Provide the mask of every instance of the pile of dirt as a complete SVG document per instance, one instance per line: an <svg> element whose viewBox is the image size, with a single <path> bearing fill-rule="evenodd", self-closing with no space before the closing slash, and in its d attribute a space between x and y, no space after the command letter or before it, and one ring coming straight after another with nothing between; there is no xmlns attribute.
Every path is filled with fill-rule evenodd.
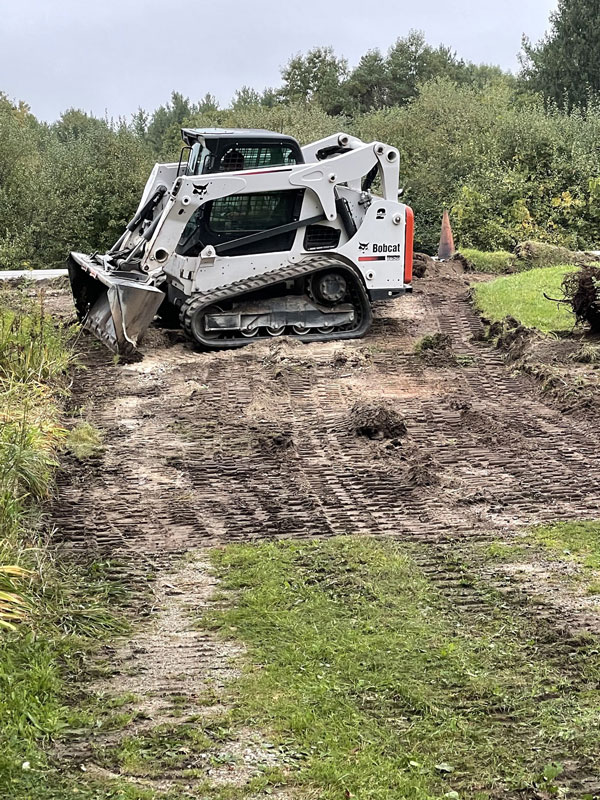
<svg viewBox="0 0 600 800"><path fill-rule="evenodd" d="M407 433L406 425L402 417L388 401L375 402L359 401L353 405L350 411L349 425L355 435L365 437L372 440L398 440L403 438Z"/></svg>
<svg viewBox="0 0 600 800"><path fill-rule="evenodd" d="M433 258L423 253L415 253L413 257L413 277L420 279L424 277L428 270L436 263Z"/></svg>
<svg viewBox="0 0 600 800"><path fill-rule="evenodd" d="M417 450L408 458L407 481L414 486L438 486L441 482L441 465L431 454Z"/></svg>
<svg viewBox="0 0 600 800"><path fill-rule="evenodd" d="M476 271L475 264L467 258L460 252L456 252L453 257L453 261L461 265L465 273L471 273Z"/></svg>
<svg viewBox="0 0 600 800"><path fill-rule="evenodd" d="M334 352L331 363L335 368L345 368L360 369L369 366L372 361L372 355L366 348L352 349L346 348L337 350Z"/></svg>
<svg viewBox="0 0 600 800"><path fill-rule="evenodd" d="M262 451L269 454L280 454L294 449L295 445L292 433L290 430L276 424L272 424L267 428L256 426L252 428L252 438L255 446Z"/></svg>
<svg viewBox="0 0 600 800"><path fill-rule="evenodd" d="M562 288L564 299L572 308L578 322L588 324L593 332L600 332L600 268L589 264L584 266L579 270L566 275L562 283Z"/></svg>
<svg viewBox="0 0 600 800"><path fill-rule="evenodd" d="M262 360L263 366L276 369L275 371L291 367L300 368L313 368L315 365L314 359L308 356L308 350L304 343L292 337L278 338L268 344L268 351Z"/></svg>
<svg viewBox="0 0 600 800"><path fill-rule="evenodd" d="M427 334L420 338L414 348L415 353L429 366L454 366L456 363L456 355L454 351L451 337L447 334L438 332L431 334Z"/></svg>
<svg viewBox="0 0 600 800"><path fill-rule="evenodd" d="M509 316L502 320L491 323L484 319L487 326L484 335L484 339L493 342L497 348L504 351L511 362L515 362L521 359L531 348L534 340L542 341L544 337L537 330L523 326L519 321Z"/></svg>

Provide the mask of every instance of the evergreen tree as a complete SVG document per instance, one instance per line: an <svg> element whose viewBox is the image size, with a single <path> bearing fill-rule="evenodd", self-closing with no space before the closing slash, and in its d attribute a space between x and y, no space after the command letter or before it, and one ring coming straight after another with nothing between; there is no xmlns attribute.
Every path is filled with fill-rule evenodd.
<svg viewBox="0 0 600 800"><path fill-rule="evenodd" d="M546 100L557 104L560 108L570 110L576 107L584 108L594 96L600 95L600 0L559 0L557 10L550 16L551 29L539 43L534 45L524 36L521 60L523 68L522 75L533 89L542 93Z"/></svg>
<svg viewBox="0 0 600 800"><path fill-rule="evenodd" d="M351 74L347 84L347 91L352 110L360 112L367 112L373 109L383 108L387 105L389 90L389 78L387 64L379 50L371 50L362 56L358 64Z"/></svg>
<svg viewBox="0 0 600 800"><path fill-rule="evenodd" d="M340 113L344 106L344 93L342 87L348 73L347 61L343 58L338 58L331 47L318 47L311 50L305 55L299 54L291 59L281 72L284 83L281 92L283 99L288 102L316 102L330 114Z"/></svg>
<svg viewBox="0 0 600 800"><path fill-rule="evenodd" d="M438 77L445 77L458 82L465 64L458 61L451 49L442 45L435 48L427 44L423 31L411 30L406 37L398 39L389 52L387 60L387 70L389 78L389 87L388 104L393 105L403 105L418 94L418 85Z"/></svg>

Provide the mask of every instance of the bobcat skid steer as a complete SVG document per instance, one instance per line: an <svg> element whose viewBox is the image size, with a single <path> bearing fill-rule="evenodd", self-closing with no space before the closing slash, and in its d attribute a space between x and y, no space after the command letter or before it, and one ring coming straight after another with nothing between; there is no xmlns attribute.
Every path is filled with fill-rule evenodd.
<svg viewBox="0 0 600 800"><path fill-rule="evenodd" d="M75 304L81 323L117 354L135 357L138 341L156 315L182 328L193 341L207 348L230 348L286 334L307 342L360 337L369 329L372 320L371 301L393 298L411 290L414 212L398 201L399 157L397 149L378 142L365 143L342 132L301 148L294 138L263 130L182 129L184 147L178 163L156 165L149 178L137 212L116 244L105 255L70 253L68 267ZM381 198L370 191L376 178L381 186Z"/></svg>

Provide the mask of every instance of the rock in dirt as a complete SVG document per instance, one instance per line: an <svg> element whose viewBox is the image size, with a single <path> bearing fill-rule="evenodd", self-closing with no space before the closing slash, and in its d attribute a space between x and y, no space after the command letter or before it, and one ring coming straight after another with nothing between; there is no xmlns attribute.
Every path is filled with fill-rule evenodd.
<svg viewBox="0 0 600 800"><path fill-rule="evenodd" d="M400 439L406 435L407 431L406 425L401 415L387 402L361 402L354 403L350 411L350 427L357 436L363 436L372 440L395 439Z"/></svg>

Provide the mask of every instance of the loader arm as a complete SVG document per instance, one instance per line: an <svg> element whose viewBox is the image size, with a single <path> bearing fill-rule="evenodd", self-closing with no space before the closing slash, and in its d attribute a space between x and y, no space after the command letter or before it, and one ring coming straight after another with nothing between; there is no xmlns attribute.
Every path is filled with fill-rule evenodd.
<svg viewBox="0 0 600 800"><path fill-rule="evenodd" d="M375 167L379 167L381 173L383 194L386 200L397 201L399 172L398 151L394 148L376 142L362 145L325 161L288 167L277 167L254 171L229 172L221 174L178 178L141 262L141 269L153 276L161 271L166 263L173 257L183 229L196 210L209 201L237 194L286 191L293 187L308 189L315 194L326 220L333 221L338 217L336 186L358 182ZM312 224L313 220L307 219L304 224Z"/></svg>

